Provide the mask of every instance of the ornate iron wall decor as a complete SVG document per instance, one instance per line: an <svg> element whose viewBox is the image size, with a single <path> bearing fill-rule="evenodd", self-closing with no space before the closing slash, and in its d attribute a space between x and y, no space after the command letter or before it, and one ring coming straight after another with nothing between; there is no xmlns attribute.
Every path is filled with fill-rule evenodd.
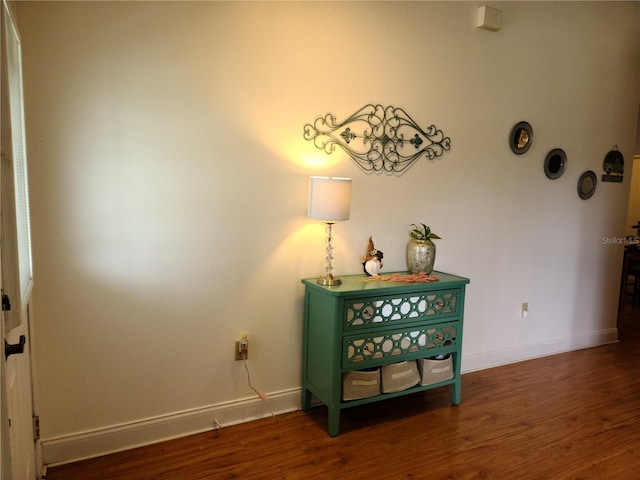
<svg viewBox="0 0 640 480"><path fill-rule="evenodd" d="M606 173L601 177L603 182L613 182L620 183L623 181L624 165L624 158L621 152L620 153L616 144L613 149L606 154L603 164L603 169Z"/></svg>
<svg viewBox="0 0 640 480"><path fill-rule="evenodd" d="M313 124L305 124L304 129L304 139L313 141L316 147L330 154L339 146L366 172L374 172L401 173L422 156L434 160L450 149L451 140L433 125L429 126L426 131L421 129L403 109L398 107L368 104L339 124L331 113L316 119Z"/></svg>

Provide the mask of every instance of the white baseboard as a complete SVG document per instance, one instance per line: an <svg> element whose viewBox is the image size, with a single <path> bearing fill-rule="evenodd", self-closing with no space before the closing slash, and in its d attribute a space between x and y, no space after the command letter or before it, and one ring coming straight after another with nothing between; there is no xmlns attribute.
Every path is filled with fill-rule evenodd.
<svg viewBox="0 0 640 480"><path fill-rule="evenodd" d="M268 395L268 407L258 398L254 398L208 406L89 431L51 438L41 439L44 463L49 467L104 455L202 432L214 430L216 420L222 428L271 416L269 408L277 415L301 409L301 387Z"/></svg>
<svg viewBox="0 0 640 480"><path fill-rule="evenodd" d="M560 338L503 349L462 356L462 372L467 373L546 356L613 343L618 341L618 328L615 328L578 336Z"/></svg>
<svg viewBox="0 0 640 480"><path fill-rule="evenodd" d="M260 399L253 398L223 403L89 431L41 440L44 462L48 467L99 456L215 429L215 420L223 427L233 425L271 416L270 412ZM618 337L617 329L610 329L591 334L542 342L464 356L462 360L462 372L466 373L545 356L616 342ZM297 410L301 408L301 387L268 395L269 408L277 415Z"/></svg>

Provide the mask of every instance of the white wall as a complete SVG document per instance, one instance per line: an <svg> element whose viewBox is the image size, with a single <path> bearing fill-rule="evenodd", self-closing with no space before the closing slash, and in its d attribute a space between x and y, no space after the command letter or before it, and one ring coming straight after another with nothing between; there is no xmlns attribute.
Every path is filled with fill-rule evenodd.
<svg viewBox="0 0 640 480"><path fill-rule="evenodd" d="M632 2L496 2L503 13L503 29L495 33L474 28L478 3L321 2L20 2L18 9L23 42L36 287L37 399L47 460L54 463L152 438L117 437L122 432L200 413L206 424L239 405L229 423L268 413L257 404L241 401L253 397L240 362L233 361L233 344L240 331L249 331L252 380L260 390L285 400L282 409L295 408L300 384L302 293L300 278L318 275L323 268L323 227L305 217L308 175L327 174L353 177L352 220L336 225L336 273L360 273L359 260L370 234L385 255L385 271L404 269L404 251L409 223L427 222L439 236L436 269L471 277L467 300L463 369L469 370L613 340L616 335L616 311L622 246L603 244L602 238L624 236L631 171L622 184L600 183L593 198L583 202L575 192L579 174L592 168L600 178L604 155L615 145L632 159L640 93L639 50L640 3ZM421 160L403 176L365 175L340 151L327 157L302 138L303 124L328 111L342 119L368 102L402 106L422 126L434 124L452 138L452 150L436 162ZM512 154L506 141L510 130L520 119L532 123L535 137L532 148L523 157ZM568 153L568 169L559 180L548 180L541 169L546 152L559 146ZM107 446L82 449L82 443L102 433L115 439ZM184 434L190 428L178 421L174 431L154 435ZM529 302L529 319L520 319L520 303Z"/></svg>

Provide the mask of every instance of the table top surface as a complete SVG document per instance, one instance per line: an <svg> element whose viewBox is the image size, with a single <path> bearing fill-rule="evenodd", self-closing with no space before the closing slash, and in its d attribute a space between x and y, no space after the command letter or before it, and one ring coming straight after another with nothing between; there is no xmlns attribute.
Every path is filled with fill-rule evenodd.
<svg viewBox="0 0 640 480"><path fill-rule="evenodd" d="M392 293L397 290L401 289L408 292L430 290L460 286L470 283L468 278L434 270L430 276L437 276L439 280L428 282L419 282L393 281L388 277L411 275L407 272L394 272L381 274L379 278L368 276L364 274L340 276L341 285L333 286L324 286L317 284L317 277L304 279L302 281L306 287L322 290L326 294L336 296L344 296L356 294L361 294L373 293L379 294Z"/></svg>

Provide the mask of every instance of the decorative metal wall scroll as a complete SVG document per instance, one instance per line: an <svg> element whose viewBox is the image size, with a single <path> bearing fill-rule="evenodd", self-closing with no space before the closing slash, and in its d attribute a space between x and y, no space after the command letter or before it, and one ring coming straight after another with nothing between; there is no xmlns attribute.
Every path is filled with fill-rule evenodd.
<svg viewBox="0 0 640 480"><path fill-rule="evenodd" d="M606 154L603 164L603 169L605 173L602 177L602 182L614 182L619 183L623 181L624 165L624 159L622 154L618 150L617 144L613 149Z"/></svg>
<svg viewBox="0 0 640 480"><path fill-rule="evenodd" d="M434 160L450 149L450 138L444 136L443 132L432 125L423 131L402 108L397 107L368 104L339 124L331 113L316 119L313 124L305 124L304 129L304 139L313 141L316 147L330 154L339 146L366 172L374 172L401 173L413 164L419 157L424 156L430 160Z"/></svg>

